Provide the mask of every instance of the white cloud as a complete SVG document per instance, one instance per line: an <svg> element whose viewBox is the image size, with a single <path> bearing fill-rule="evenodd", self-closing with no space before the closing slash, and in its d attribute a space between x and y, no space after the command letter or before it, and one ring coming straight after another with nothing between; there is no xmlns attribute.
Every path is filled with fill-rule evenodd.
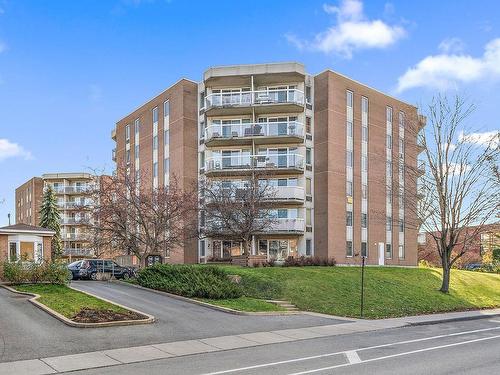
<svg viewBox="0 0 500 375"><path fill-rule="evenodd" d="M8 158L17 157L22 157L26 160L32 159L32 154L16 143L11 142L7 139L3 138L0 138L0 162Z"/></svg>
<svg viewBox="0 0 500 375"><path fill-rule="evenodd" d="M366 49L381 49L386 48L394 44L407 34L403 27L396 25L390 25L379 19L373 20L369 20L363 12L363 3L359 0L342 0L339 6L324 4L323 9L325 12L336 16L336 24L324 31L319 33L310 41L302 39L293 34L286 34L285 36L290 43L300 50L309 49L307 50L319 51L327 54L334 53L347 58L351 58L354 51Z"/></svg>
<svg viewBox="0 0 500 375"><path fill-rule="evenodd" d="M437 55L429 56L420 61L413 67L408 69L398 80L398 85L396 90L398 93L412 88L421 87L443 90L447 89L461 83L468 83L475 82L485 79L500 78L500 37L489 42L485 47L485 51L483 56L477 57L455 52L451 53L442 53Z"/></svg>
<svg viewBox="0 0 500 375"><path fill-rule="evenodd" d="M479 133L475 133L465 134L462 130L458 136L458 140L461 142L471 143L476 144L480 146L486 147L489 145L496 148L500 147L500 131L496 130L491 131Z"/></svg>
<svg viewBox="0 0 500 375"><path fill-rule="evenodd" d="M464 43L461 39L457 38L449 38L445 39L440 43L438 47L441 52L445 54L454 53L462 53L465 47Z"/></svg>

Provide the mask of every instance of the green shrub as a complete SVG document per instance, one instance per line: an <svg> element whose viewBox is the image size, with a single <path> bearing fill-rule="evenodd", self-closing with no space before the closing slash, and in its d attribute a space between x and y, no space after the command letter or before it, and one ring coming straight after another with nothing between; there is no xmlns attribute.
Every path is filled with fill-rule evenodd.
<svg viewBox="0 0 500 375"><path fill-rule="evenodd" d="M315 266L335 266L336 262L334 258L311 257L302 256L298 257L288 257L283 264L283 267L294 267Z"/></svg>
<svg viewBox="0 0 500 375"><path fill-rule="evenodd" d="M492 250L492 257L494 262L500 262L500 248L496 248Z"/></svg>
<svg viewBox="0 0 500 375"><path fill-rule="evenodd" d="M33 284L40 283L65 284L69 278L69 271L65 265L45 262L40 264L33 262L16 262L12 263L4 263L3 268L3 276L5 280L14 283L31 283Z"/></svg>
<svg viewBox="0 0 500 375"><path fill-rule="evenodd" d="M137 280L141 286L163 291L182 296L215 299L229 299L241 297L243 294L242 288L229 280L227 272L219 267L213 266L177 265L159 264L140 270Z"/></svg>
<svg viewBox="0 0 500 375"><path fill-rule="evenodd" d="M493 273L500 274L500 262L495 262L491 263L483 264L479 269L478 267L477 271L482 272L489 273Z"/></svg>

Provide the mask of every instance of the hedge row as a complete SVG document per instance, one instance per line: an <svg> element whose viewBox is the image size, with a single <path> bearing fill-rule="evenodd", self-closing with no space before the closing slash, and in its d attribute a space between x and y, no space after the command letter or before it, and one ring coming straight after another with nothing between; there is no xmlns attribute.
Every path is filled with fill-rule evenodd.
<svg viewBox="0 0 500 375"><path fill-rule="evenodd" d="M32 262L20 262L10 263L6 262L3 266L3 278L7 281L14 283L41 283L64 284L68 282L70 275L66 265L46 262L40 264Z"/></svg>
<svg viewBox="0 0 500 375"><path fill-rule="evenodd" d="M153 266L142 269L139 273L137 279L139 285L149 288L163 291L182 296L215 299L229 299L241 297L244 294L242 288L237 284L231 282L226 271L220 268L213 266L202 267L191 265L180 265L158 264Z"/></svg>

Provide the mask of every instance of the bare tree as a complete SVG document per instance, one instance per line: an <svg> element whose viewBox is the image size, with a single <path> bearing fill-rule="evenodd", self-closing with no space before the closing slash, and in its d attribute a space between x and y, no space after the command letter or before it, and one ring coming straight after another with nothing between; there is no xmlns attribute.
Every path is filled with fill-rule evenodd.
<svg viewBox="0 0 500 375"><path fill-rule="evenodd" d="M270 185L264 175L255 172L246 178L235 180L212 180L204 181L200 189L201 197L201 228L202 235L214 238L220 238L243 242L243 256L249 256L252 251L252 238L257 234L261 234L277 223L277 218L275 214L270 208L270 204L276 193L276 189Z"/></svg>
<svg viewBox="0 0 500 375"><path fill-rule="evenodd" d="M143 176L135 178L126 173L124 169L119 168L115 175L102 179L90 193L93 202L87 222L88 232L94 239L94 246L111 249L116 253L134 255L139 259L141 266L145 266L147 255L155 255L168 256L175 248L183 245L193 236L188 232L193 226L192 222L196 221L197 197L195 190L180 189L175 176L171 176L168 186L153 188L151 182Z"/></svg>
<svg viewBox="0 0 500 375"><path fill-rule="evenodd" d="M435 243L440 257L443 271L442 284L440 290L445 293L449 292L450 271L453 266L469 249L471 244L483 230L485 225L498 214L500 205L500 193L498 179L492 178L492 165L498 169L500 133L495 134L488 139L483 139L479 142L465 126L468 119L475 109L474 105L457 96L451 100L438 95L428 107L426 133L422 134L422 143L425 159L425 170L419 179L417 213L421 224L421 228L428 232ZM416 197L407 197L408 200Z"/></svg>

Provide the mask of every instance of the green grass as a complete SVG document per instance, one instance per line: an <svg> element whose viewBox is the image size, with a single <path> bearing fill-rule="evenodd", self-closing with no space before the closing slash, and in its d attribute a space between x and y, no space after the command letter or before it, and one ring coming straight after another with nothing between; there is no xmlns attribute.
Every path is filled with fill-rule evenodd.
<svg viewBox="0 0 500 375"><path fill-rule="evenodd" d="M365 272L365 302L364 317L380 318L472 309L500 307L500 275L458 270L452 270L451 277L450 294L444 294L438 291L441 284L441 274L440 269L383 267L366 267ZM246 297L256 298L279 299L289 300L301 310L351 317L359 316L360 304L360 267L307 267L295 268L289 267L247 268L224 266L229 273L241 275Z"/></svg>
<svg viewBox="0 0 500 375"><path fill-rule="evenodd" d="M40 295L38 301L68 318L72 318L84 308L99 310L110 310L118 312L125 312L128 310L115 305L75 290L63 285L45 284L32 284L28 285L18 285L13 287L17 290L24 292L35 293Z"/></svg>
<svg viewBox="0 0 500 375"><path fill-rule="evenodd" d="M241 311L248 312L262 312L281 311L285 311L285 309L281 307L271 303L265 301L261 299L252 298L243 296L235 299L224 299L220 300L212 299L198 299L201 301L209 303L215 305Z"/></svg>

